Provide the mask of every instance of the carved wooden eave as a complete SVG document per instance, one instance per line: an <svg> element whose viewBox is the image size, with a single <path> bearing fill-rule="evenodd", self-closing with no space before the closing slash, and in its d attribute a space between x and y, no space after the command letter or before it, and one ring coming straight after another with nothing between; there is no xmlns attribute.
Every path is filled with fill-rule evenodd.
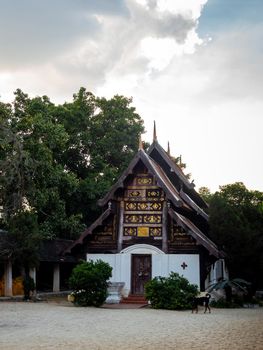
<svg viewBox="0 0 263 350"><path fill-rule="evenodd" d="M151 155L155 149L161 157L167 164L169 167L170 171L175 173L184 186L188 189L190 193L192 193L194 197L198 199L199 205L200 205L204 208L207 208L208 206L207 204L194 189L194 185L187 178L184 174L181 168L176 164L172 160L165 150L161 147L157 140L155 140L150 147L147 152L148 155L152 158L154 157ZM156 158L155 161L157 161Z"/></svg>
<svg viewBox="0 0 263 350"><path fill-rule="evenodd" d="M185 206L184 205L184 204L180 197L179 193L173 185L160 166L143 151L142 156L142 160L143 162L150 172L155 178L159 187L163 189L166 194L167 198L168 199L177 207Z"/></svg>
<svg viewBox="0 0 263 350"><path fill-rule="evenodd" d="M100 206L104 206L108 201L114 197L114 193L120 188L123 188L124 186L124 182L125 180L128 176L129 175L133 173L133 169L136 165L140 159L140 154L143 150L140 149L134 157L130 163L128 167L122 174L117 181L110 189L106 195L102 198L98 200L98 205Z"/></svg>
<svg viewBox="0 0 263 350"><path fill-rule="evenodd" d="M208 221L209 216L208 215L205 211L196 204L183 190L179 190L181 191L179 192L181 197L189 206L195 210L197 214L201 215L204 219Z"/></svg>
<svg viewBox="0 0 263 350"><path fill-rule="evenodd" d="M167 198L177 207L183 206L189 209L188 205L184 203L181 199L178 191L173 185L165 173L157 163L152 159L150 157L143 149L140 149L133 159L128 167L121 176L118 180L111 188L104 198L100 199L98 202L99 205L102 206L106 205L108 201L114 198L114 195L117 189L124 187L124 182L128 175L132 174L133 170L137 163L141 160L145 166L156 180L158 186L163 189L166 194Z"/></svg>
<svg viewBox="0 0 263 350"><path fill-rule="evenodd" d="M202 245L204 247L208 250L210 254L218 258L222 257L223 253L219 251L217 246L199 229L188 219L182 215L176 212L170 208L168 211L169 214L176 222L179 225L189 234L196 240L198 244Z"/></svg>
<svg viewBox="0 0 263 350"><path fill-rule="evenodd" d="M98 226L103 225L103 223L109 216L109 215L113 213L113 209L109 208L108 209L104 211L94 223L86 229L76 241L71 245L68 248L64 253L66 254L71 252L74 247L78 245L82 245L84 240L87 236L92 234L93 232Z"/></svg>

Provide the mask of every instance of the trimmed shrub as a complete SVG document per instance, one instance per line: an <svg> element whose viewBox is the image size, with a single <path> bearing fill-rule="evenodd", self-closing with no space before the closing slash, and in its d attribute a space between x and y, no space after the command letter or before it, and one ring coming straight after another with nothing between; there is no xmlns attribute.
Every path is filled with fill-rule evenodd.
<svg viewBox="0 0 263 350"><path fill-rule="evenodd" d="M112 275L112 269L109 264L102 261L102 260L93 261L83 262L75 267L73 270L69 280L69 285L72 290L73 301L75 305L82 306L94 306L98 307L102 305L105 301L108 295L107 291L108 283L107 282Z"/></svg>
<svg viewBox="0 0 263 350"><path fill-rule="evenodd" d="M233 301L228 301L224 298L221 298L216 301L211 301L210 306L211 306L215 308L240 308L244 305L242 303Z"/></svg>
<svg viewBox="0 0 263 350"><path fill-rule="evenodd" d="M160 309L180 310L192 308L192 301L194 297L198 295L198 286L190 284L188 280L177 273L171 272L168 278L162 277L156 277L147 283L145 288L146 294L146 299L150 301L153 308Z"/></svg>

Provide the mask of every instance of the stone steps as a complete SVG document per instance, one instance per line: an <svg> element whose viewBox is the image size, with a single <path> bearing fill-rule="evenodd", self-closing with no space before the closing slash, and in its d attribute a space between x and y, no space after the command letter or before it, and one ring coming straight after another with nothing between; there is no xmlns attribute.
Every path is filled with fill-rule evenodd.
<svg viewBox="0 0 263 350"><path fill-rule="evenodd" d="M146 300L144 295L129 295L128 297L124 298L123 297L121 301L119 302L122 304L136 304L147 305L148 303L148 301Z"/></svg>

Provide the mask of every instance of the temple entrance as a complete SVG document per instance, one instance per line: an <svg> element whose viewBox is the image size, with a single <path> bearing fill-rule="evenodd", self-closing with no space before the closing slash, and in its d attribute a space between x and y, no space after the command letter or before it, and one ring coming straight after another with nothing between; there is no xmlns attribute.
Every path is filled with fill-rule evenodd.
<svg viewBox="0 0 263 350"><path fill-rule="evenodd" d="M132 294L137 295L144 295L144 288L146 283L150 280L151 280L151 272L152 262L151 255L141 254L132 254L132 259L131 288Z"/></svg>

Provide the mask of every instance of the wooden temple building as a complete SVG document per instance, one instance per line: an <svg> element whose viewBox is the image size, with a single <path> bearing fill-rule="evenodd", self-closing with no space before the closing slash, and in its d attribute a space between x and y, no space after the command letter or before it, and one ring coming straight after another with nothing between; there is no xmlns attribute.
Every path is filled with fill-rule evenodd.
<svg viewBox="0 0 263 350"><path fill-rule="evenodd" d="M200 291L204 291L207 286L227 276L222 252L218 248L209 237L207 205L194 188L194 184L189 181L181 169L170 155L170 151L165 151L157 141L155 126L154 128L153 142L146 153L140 141L139 149L127 168L105 196L97 202L102 208L102 213L94 223L75 241L57 240L43 243L40 252L40 263L37 269L32 269L31 275L36 282L37 290L49 290L55 292L67 287L67 280L73 267L78 263L79 259L95 260L100 259L110 264L113 269L113 275L111 279L111 286L122 286L121 295L115 296L115 302L129 295L144 295L144 284L155 276L169 276L169 272L177 272L187 278L190 282L198 285ZM0 262L0 295L14 295L14 277L20 276L20 272L7 257L5 261ZM0 242L4 237L4 232L0 236Z"/></svg>
<svg viewBox="0 0 263 350"><path fill-rule="evenodd" d="M177 272L185 277L192 283L197 284L202 292L210 284L223 277L226 272L222 253L209 237L207 205L194 188L194 184L190 182L171 156L169 150L166 152L157 141L155 127L153 141L146 153L141 144L138 151L127 168L105 196L97 202L103 208L101 216L67 249L66 253L75 257L95 260L100 259L110 264L113 269L112 283L120 283L123 287L122 296L135 295L142 295L144 291L144 285L150 279L156 276L168 276L170 272Z"/></svg>

